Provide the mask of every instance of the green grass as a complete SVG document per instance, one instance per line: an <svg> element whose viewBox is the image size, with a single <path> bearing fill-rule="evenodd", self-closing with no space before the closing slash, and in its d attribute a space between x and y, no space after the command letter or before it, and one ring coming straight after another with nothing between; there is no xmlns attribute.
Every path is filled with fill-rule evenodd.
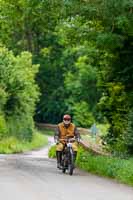
<svg viewBox="0 0 133 200"><path fill-rule="evenodd" d="M49 129L44 128L46 129L42 128L38 128L39 132L40 130L42 134L49 136L54 136L54 131Z"/></svg>
<svg viewBox="0 0 133 200"><path fill-rule="evenodd" d="M80 148L78 153L77 160L76 162L78 167L89 172L91 172L98 175L107 177L114 178L120 182L123 183L133 186L133 158L127 159L121 159L116 157L112 157L97 155L91 152L87 151L86 151L82 148Z"/></svg>
<svg viewBox="0 0 133 200"><path fill-rule="evenodd" d="M101 176L113 178L119 181L119 182L127 184L133 186L133 158L127 159L122 159L115 157L110 156L105 156L94 154L93 152L85 150L81 147L80 147L78 151L77 159L76 160L76 164L79 168L84 170ZM56 157L55 150L55 145L51 147L51 148L49 151L49 157L54 158Z"/></svg>
<svg viewBox="0 0 133 200"><path fill-rule="evenodd" d="M54 145L49 149L48 156L51 158L55 158L56 156L56 145Z"/></svg>
<svg viewBox="0 0 133 200"><path fill-rule="evenodd" d="M48 141L46 136L42 135L40 132L36 131L33 135L33 137L31 142L21 141L14 137L13 136L8 138L2 139L0 142L0 153L6 154L17 153L25 152L26 151L39 148L45 145L47 145Z"/></svg>

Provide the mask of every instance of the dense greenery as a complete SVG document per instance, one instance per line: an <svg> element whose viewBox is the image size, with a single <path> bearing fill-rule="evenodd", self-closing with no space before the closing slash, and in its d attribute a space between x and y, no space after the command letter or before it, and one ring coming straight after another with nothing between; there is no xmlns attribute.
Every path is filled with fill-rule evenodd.
<svg viewBox="0 0 133 200"><path fill-rule="evenodd" d="M27 140L31 141L34 127L33 119L32 119L34 112L35 108L35 104L38 98L38 88L35 82L34 77L38 70L38 65L32 65L31 53L24 52L17 56L14 56L12 52L7 50L6 48L0 47L0 139L11 136L11 135L23 140Z"/></svg>
<svg viewBox="0 0 133 200"><path fill-rule="evenodd" d="M48 128L40 128L39 126L38 130L42 132L41 133L47 136L53 136L54 138L55 131L51 130Z"/></svg>
<svg viewBox="0 0 133 200"><path fill-rule="evenodd" d="M17 59L24 59L28 53L20 53L25 50L32 53L34 64L40 64L39 72L37 76L36 80L40 88L40 100L37 105L35 116L36 121L55 123L61 120L64 113L67 112L71 114L75 123L80 126L89 127L95 122L106 123L110 125L109 131L105 139L110 146L112 150L119 153L123 152L132 153L133 145L132 116L133 100L133 91L132 87L133 79L133 5L132 0L55 0L51 1L47 0L43 1L33 0L21 0L17 1L11 0L0 0L0 42L13 51ZM31 119L28 115L24 122L22 116L16 120L14 115L8 118L9 124L12 124L14 120L19 122L32 124ZM6 133L6 127L5 116L5 112L0 115L1 124L0 128L5 135ZM3 110L4 109L7 98L4 90L0 86L0 91L2 98L0 101ZM35 101L33 100L30 111L28 106L21 106L33 115L33 109ZM17 100L12 97L13 105L14 112L17 113ZM33 90L31 98L36 99L35 93ZM27 94L31 95L28 89ZM28 98L25 102L29 102Z"/></svg>

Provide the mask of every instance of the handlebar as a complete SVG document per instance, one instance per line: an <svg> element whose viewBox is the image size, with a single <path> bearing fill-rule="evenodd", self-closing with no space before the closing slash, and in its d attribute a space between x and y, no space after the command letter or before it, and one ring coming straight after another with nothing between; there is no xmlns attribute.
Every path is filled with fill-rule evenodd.
<svg viewBox="0 0 133 200"><path fill-rule="evenodd" d="M60 141L63 141L69 143L67 142L72 142L77 141L79 144L80 138L74 138L76 137L70 138L66 138L62 139L58 138L55 137L54 139L56 143Z"/></svg>
<svg viewBox="0 0 133 200"><path fill-rule="evenodd" d="M63 139L59 139L59 141L72 142L76 141L76 139L74 138L65 138Z"/></svg>

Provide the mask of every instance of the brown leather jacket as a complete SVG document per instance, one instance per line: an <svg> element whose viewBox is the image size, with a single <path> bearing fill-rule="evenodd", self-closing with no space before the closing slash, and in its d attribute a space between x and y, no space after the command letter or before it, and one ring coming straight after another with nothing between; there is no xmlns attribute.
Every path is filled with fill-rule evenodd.
<svg viewBox="0 0 133 200"><path fill-rule="evenodd" d="M56 134L55 132L55 137L57 137L61 139L63 139L67 137L74 137L74 135L77 139L80 138L80 135L78 131L77 130L76 126L72 123L71 123L67 126L62 122L63 123L59 123L57 127Z"/></svg>

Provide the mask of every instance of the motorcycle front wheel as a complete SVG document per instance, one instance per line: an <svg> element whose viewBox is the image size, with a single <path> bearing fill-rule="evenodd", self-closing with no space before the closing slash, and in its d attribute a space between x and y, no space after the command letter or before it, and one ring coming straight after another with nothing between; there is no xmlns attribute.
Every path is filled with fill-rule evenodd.
<svg viewBox="0 0 133 200"><path fill-rule="evenodd" d="M65 173L66 171L66 163L65 159L66 161L65 156L62 161L62 173Z"/></svg>
<svg viewBox="0 0 133 200"><path fill-rule="evenodd" d="M73 173L74 167L71 165L68 166L68 171L69 175L73 175Z"/></svg>
<svg viewBox="0 0 133 200"><path fill-rule="evenodd" d="M73 175L74 166L74 162L73 153L70 153L70 161L68 165L68 171L69 175Z"/></svg>

